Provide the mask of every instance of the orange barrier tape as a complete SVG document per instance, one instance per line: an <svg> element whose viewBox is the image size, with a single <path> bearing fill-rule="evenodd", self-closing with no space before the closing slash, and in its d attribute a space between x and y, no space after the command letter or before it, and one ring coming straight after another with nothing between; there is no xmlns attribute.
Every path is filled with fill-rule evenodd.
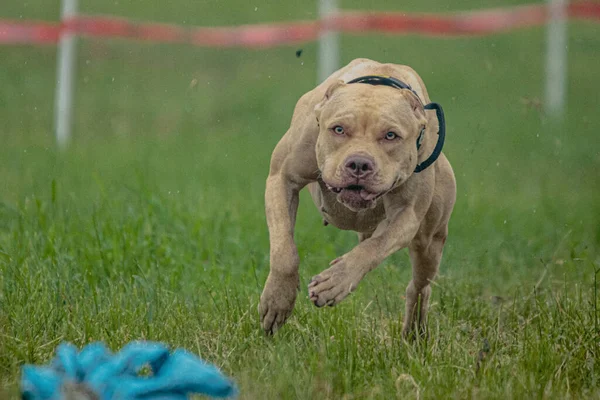
<svg viewBox="0 0 600 400"><path fill-rule="evenodd" d="M61 33L61 28L59 24L25 21L27 22L0 20L0 44L22 44L33 43L38 44L57 43Z"/></svg>
<svg viewBox="0 0 600 400"><path fill-rule="evenodd" d="M413 14L395 12L391 13L387 12L372 13L358 12L354 13L346 12L339 16L334 17L328 22L333 29L345 32L355 32L414 33L427 35L442 36L485 35L509 31L515 29L542 25L549 21L550 17L548 7L543 4L536 4L507 8L465 12L451 15ZM566 18L600 20L600 3L590 2L581 2L568 5Z"/></svg>
<svg viewBox="0 0 600 400"><path fill-rule="evenodd" d="M542 25L549 20L548 7L543 4L497 9L465 12L447 15L391 12L342 12L321 21L305 21L285 23L246 25L233 27L198 27L192 28L171 24L146 23L110 16L78 16L61 24L42 22L0 20L0 44L49 44L56 43L63 32L67 31L84 36L123 38L166 43L184 43L206 47L269 47L306 42L316 40L323 31L332 30L355 34L372 32L393 33L408 33L438 36L487 35L522 28ZM584 1L568 5L567 18L600 20L600 3Z"/></svg>
<svg viewBox="0 0 600 400"><path fill-rule="evenodd" d="M155 42L178 43L186 43L206 47L267 47L315 40L320 32L319 23L311 21L274 24L262 24L233 27L202 27L188 28L177 25L153 23L138 23L125 19L110 17L81 16L65 22L65 28L83 35L92 36L131 38Z"/></svg>

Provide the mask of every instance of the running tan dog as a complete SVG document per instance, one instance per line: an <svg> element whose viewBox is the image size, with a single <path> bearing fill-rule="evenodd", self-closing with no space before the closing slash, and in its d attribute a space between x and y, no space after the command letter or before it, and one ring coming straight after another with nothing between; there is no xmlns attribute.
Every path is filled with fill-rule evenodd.
<svg viewBox="0 0 600 400"><path fill-rule="evenodd" d="M403 331L405 335L415 328L424 329L432 281L437 272L448 231L448 223L455 201L456 186L453 171L447 159L441 152L445 131L443 112L437 104L431 103L423 82L414 70L406 66L380 63L365 59L357 59L332 75L323 83L300 98L296 106L290 127L273 151L265 193L267 221L270 235L270 272L260 299L259 312L263 329L268 333L276 331L292 313L299 285L299 258L293 235L300 190L307 186L326 224L358 232L359 244L346 254L332 261L329 268L312 278L308 290L311 301L318 307L337 304L354 291L365 275L396 251L408 247L412 265L413 277L406 290L406 312Z"/></svg>

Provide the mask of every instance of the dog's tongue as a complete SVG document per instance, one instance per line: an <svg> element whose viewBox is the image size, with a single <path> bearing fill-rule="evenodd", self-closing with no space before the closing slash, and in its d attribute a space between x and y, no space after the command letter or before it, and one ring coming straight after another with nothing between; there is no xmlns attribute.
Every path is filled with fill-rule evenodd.
<svg viewBox="0 0 600 400"><path fill-rule="evenodd" d="M362 199L367 201L372 200L378 195L375 193L371 193L363 189L361 190L360 191L360 195Z"/></svg>

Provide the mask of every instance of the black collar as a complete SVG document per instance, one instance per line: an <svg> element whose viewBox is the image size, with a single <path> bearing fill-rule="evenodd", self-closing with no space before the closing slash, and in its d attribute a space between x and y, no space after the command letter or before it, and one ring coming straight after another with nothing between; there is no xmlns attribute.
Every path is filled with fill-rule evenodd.
<svg viewBox="0 0 600 400"><path fill-rule="evenodd" d="M421 172L435 162L441 153L445 140L445 117L442 107L437 103L431 103L422 106L427 110L435 109L439 124L438 140L432 154L423 162L416 165L415 172ZM397 89L406 89L411 91L417 98L422 105L423 103L418 95L411 87L411 86L395 78L386 76L369 75L354 79L348 82L349 84L356 83L362 83L374 85L383 85L393 87ZM424 136L424 128L418 136L416 144L418 151L420 147Z"/></svg>

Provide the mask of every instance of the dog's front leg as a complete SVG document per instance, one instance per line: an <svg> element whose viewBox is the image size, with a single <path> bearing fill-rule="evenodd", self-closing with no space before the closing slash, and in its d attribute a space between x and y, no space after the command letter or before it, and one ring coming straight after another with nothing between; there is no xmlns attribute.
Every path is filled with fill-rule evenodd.
<svg viewBox="0 0 600 400"><path fill-rule="evenodd" d="M312 302L319 307L326 305L333 306L341 301L356 289L357 285L367 273L376 267L388 256L401 249L407 247L418 231L419 221L412 207L407 207L382 221L371 237L361 242L349 252L331 262L329 268L313 278L308 286L309 296Z"/></svg>
<svg viewBox="0 0 600 400"><path fill-rule="evenodd" d="M265 207L270 239L270 271L260 299L259 312L262 326L266 333L271 334L281 327L293 310L299 286L299 258L293 235L295 222L299 199L299 186L295 184L282 173L278 173L270 176L267 180L265 196Z"/></svg>

